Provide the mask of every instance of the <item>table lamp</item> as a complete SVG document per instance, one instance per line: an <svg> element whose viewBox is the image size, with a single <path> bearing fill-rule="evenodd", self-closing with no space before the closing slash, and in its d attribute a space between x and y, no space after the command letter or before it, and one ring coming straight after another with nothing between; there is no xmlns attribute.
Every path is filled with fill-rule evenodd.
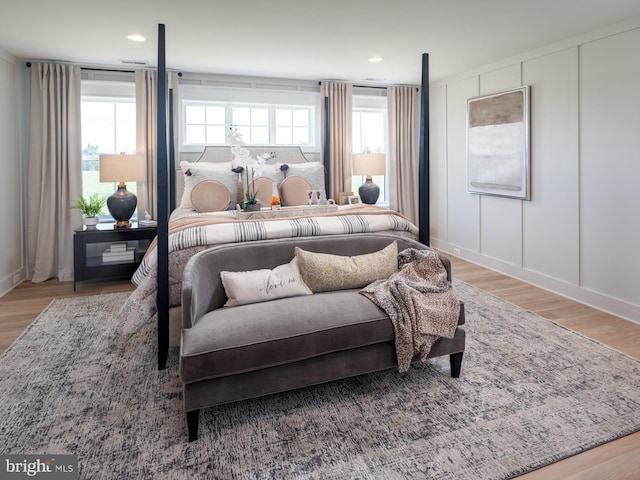
<svg viewBox="0 0 640 480"><path fill-rule="evenodd" d="M360 154L352 154L353 168L353 175L366 176L365 183L359 187L359 195L362 202L368 204L375 204L379 198L380 189L372 180L372 176L377 175L385 175L386 165L386 158L385 154L375 153L362 153Z"/></svg>
<svg viewBox="0 0 640 480"><path fill-rule="evenodd" d="M137 204L137 197L126 189L126 181L134 182L146 180L146 172L145 157L140 155L134 155L122 153L118 155L100 155L100 182L118 182L118 187L116 191L107 198L107 207L110 213L116 221L114 228L129 228L130 224L129 220L135 211Z"/></svg>

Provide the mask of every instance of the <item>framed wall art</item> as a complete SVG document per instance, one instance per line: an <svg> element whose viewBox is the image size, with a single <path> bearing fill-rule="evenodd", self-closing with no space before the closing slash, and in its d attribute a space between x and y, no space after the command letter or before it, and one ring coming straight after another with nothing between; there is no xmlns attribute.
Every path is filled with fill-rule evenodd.
<svg viewBox="0 0 640 480"><path fill-rule="evenodd" d="M469 193L493 195L530 200L529 117L529 86L523 86L518 88L489 95L469 99L467 107L467 188Z"/></svg>

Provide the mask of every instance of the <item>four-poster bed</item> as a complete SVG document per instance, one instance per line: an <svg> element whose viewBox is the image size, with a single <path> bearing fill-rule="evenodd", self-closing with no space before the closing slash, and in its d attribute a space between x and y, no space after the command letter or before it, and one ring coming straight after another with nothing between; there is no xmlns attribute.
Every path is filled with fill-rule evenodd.
<svg viewBox="0 0 640 480"><path fill-rule="evenodd" d="M177 238L194 237L205 238L197 244L188 243L189 247L197 246L200 250L224 241L231 242L284 238L307 235L315 236L356 233L392 232L398 235L417 239L424 244L429 245L428 186L429 154L428 147L428 54L423 55L423 71L421 100L419 186L420 195L419 212L420 226L419 230L400 215L390 211L382 212L380 207L347 207L335 214L327 214L310 217L274 219L262 222L254 228L247 227L241 235L234 233L232 239L212 240L221 231L229 232L240 228L236 220L230 221L233 212L217 214L191 215L198 218L199 225L193 227L177 226L172 216L176 194L174 148L167 149L167 125L173 129L173 114L167 111L167 95L172 99L173 91L167 88L165 49L165 27L161 23L158 28L157 153L157 204L158 237L152 260L148 260L147 271L155 270L155 304L158 316L158 369L165 369L170 343L170 309L171 305L170 282L170 245L175 254ZM328 146L324 143L325 186L329 177ZM253 237L245 233L250 230L261 230ZM295 233L282 233L283 230L299 230ZM306 223L312 224L314 228L307 228ZM305 224L305 228L299 228L300 223ZM177 222L185 222L184 217Z"/></svg>

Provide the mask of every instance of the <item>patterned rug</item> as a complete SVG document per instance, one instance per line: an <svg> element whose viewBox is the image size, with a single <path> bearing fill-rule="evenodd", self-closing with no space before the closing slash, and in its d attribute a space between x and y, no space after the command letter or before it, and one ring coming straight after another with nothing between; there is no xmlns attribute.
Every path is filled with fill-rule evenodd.
<svg viewBox="0 0 640 480"><path fill-rule="evenodd" d="M199 441L188 444L177 367L177 353L172 351L166 371L156 370L156 325L150 324L128 336L120 334L122 323L117 313L127 293L54 300L0 359L0 454L78 454L81 479L156 479L233 478L378 479L423 478L452 479L502 479L516 476L640 429L640 362L458 281L455 289L467 306L467 346L460 379L449 378L448 357L431 360L402 375L392 370L202 411Z"/></svg>

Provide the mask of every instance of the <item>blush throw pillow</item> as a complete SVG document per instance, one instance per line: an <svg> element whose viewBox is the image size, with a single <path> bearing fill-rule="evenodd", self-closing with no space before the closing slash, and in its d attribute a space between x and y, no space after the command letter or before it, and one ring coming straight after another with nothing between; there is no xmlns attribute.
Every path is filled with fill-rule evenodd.
<svg viewBox="0 0 640 480"><path fill-rule="evenodd" d="M238 174L231 171L232 166L231 162L227 162L218 164L211 163L189 162L183 161L179 163L183 174L184 184L184 188L180 206L181 209L194 209L191 198L192 191L195 186L204 181L212 180L220 183L226 187L229 192L231 200L227 206L221 210L234 209L238 193Z"/></svg>
<svg viewBox="0 0 640 480"><path fill-rule="evenodd" d="M238 272L222 271L220 275L228 300L224 306L228 307L261 302L282 298L303 295L307 295L312 293L302 279L296 257L289 264L280 265L272 270L266 269Z"/></svg>
<svg viewBox="0 0 640 480"><path fill-rule="evenodd" d="M354 256L346 256L309 252L296 247L295 253L303 280L313 293L328 291L359 288L366 286L376 280L386 279L398 271L398 251L397 242L395 241L382 250L369 254Z"/></svg>
<svg viewBox="0 0 640 480"><path fill-rule="evenodd" d="M199 212L212 212L226 210L230 203L231 199L231 195L228 189L220 182L213 180L205 180L197 184L192 188L190 198L193 209Z"/></svg>
<svg viewBox="0 0 640 480"><path fill-rule="evenodd" d="M281 182L279 189L279 193L284 206L294 206L307 205L309 204L309 200L307 192L311 189L309 183L304 178L297 176L289 176Z"/></svg>

